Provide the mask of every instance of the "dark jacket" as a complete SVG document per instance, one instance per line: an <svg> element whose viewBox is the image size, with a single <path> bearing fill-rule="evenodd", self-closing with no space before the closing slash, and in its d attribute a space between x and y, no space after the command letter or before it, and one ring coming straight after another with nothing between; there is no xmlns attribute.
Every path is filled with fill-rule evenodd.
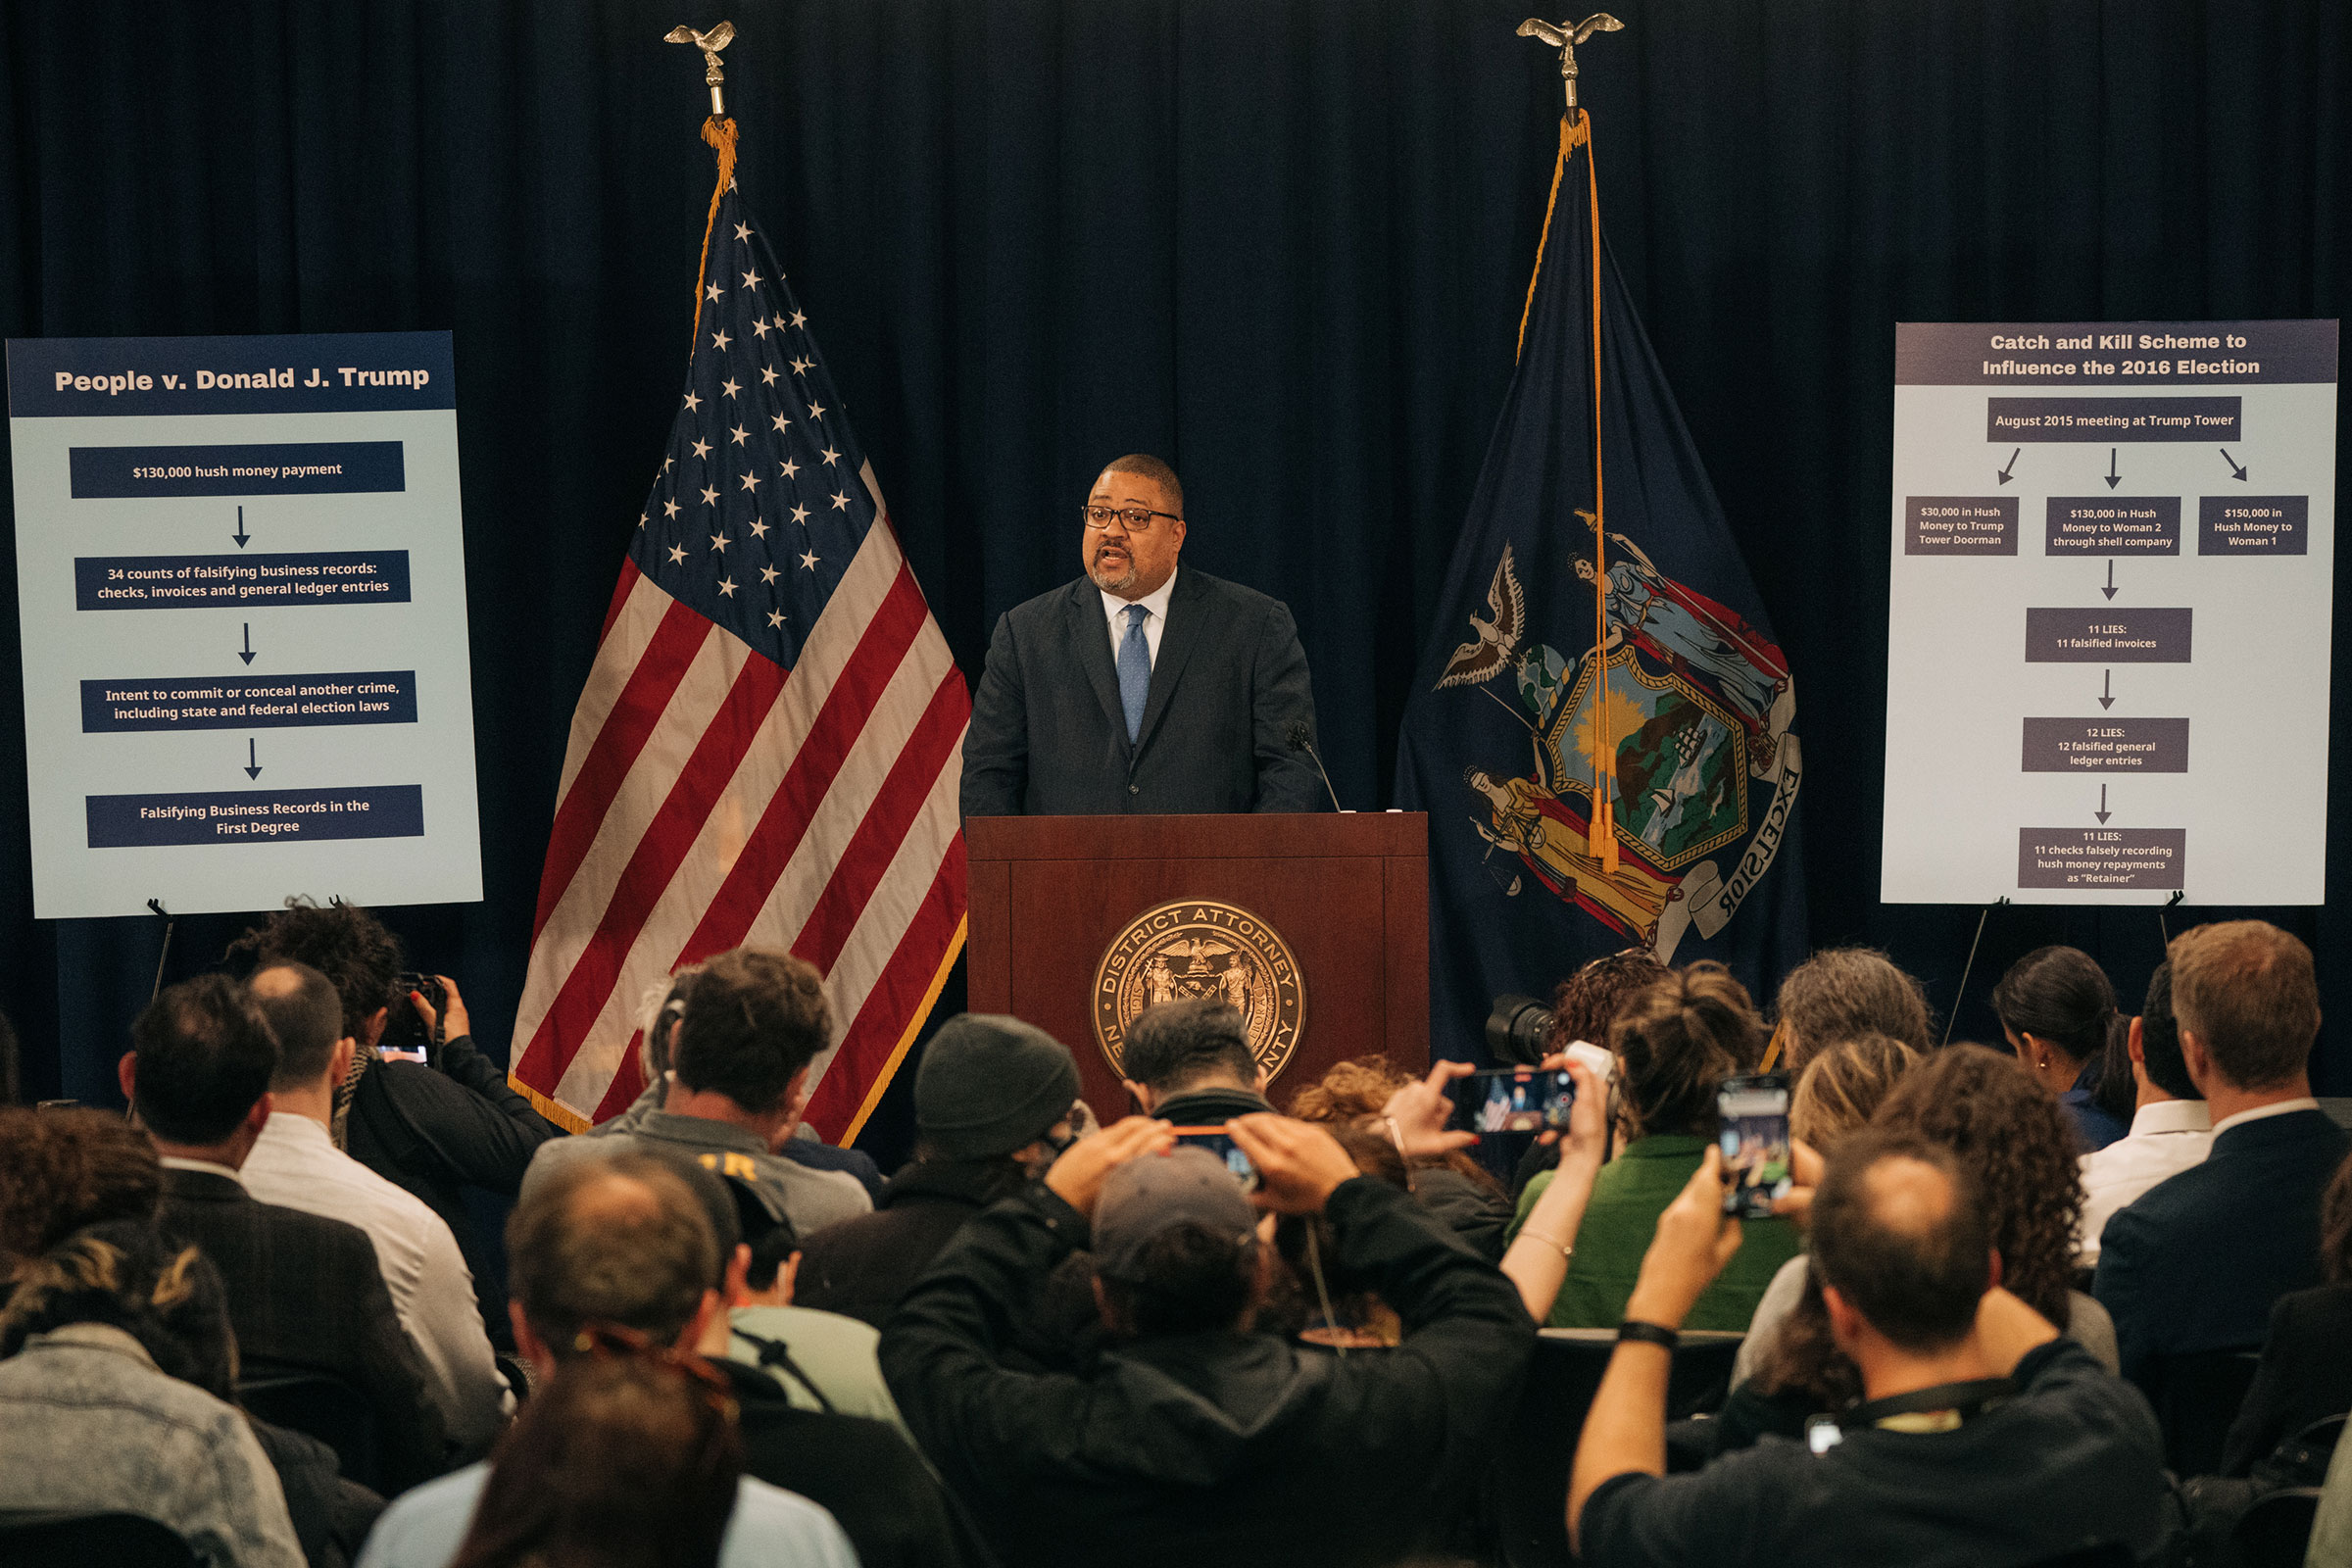
<svg viewBox="0 0 2352 1568"><path fill-rule="evenodd" d="M1227 1120L1253 1113L1274 1113L1274 1106L1260 1095L1246 1089L1210 1087L1171 1096L1159 1102L1152 1111L1152 1117L1180 1126L1222 1126Z"/></svg>
<svg viewBox="0 0 2352 1568"><path fill-rule="evenodd" d="M2227 1439L2221 1473L2240 1477L2314 1421L2352 1410L2352 1285L2337 1284L2288 1294L2276 1302L2256 1376Z"/></svg>
<svg viewBox="0 0 2352 1568"><path fill-rule="evenodd" d="M1311 761L1289 743L1293 724L1315 730L1308 667L1289 610L1276 599L1190 568L1178 568L1136 744L1129 741L1102 591L1085 576L1004 613L997 624L964 742L960 801L963 815L1313 811L1325 809L1326 790Z"/></svg>
<svg viewBox="0 0 2352 1568"><path fill-rule="evenodd" d="M875 1211L831 1225L802 1239L802 1261L795 1282L794 1304L849 1315L879 1329L957 1230L986 1206L1019 1189L1025 1179L1017 1168L1000 1160L980 1161L923 1161L906 1166L889 1182Z"/></svg>
<svg viewBox="0 0 2352 1568"><path fill-rule="evenodd" d="M766 1372L722 1358L711 1363L730 1381L738 1408L747 1475L806 1496L831 1512L855 1546L860 1568L956 1568L993 1562L968 1521L902 1433L882 1421L795 1407L781 1387Z"/></svg>
<svg viewBox="0 0 2352 1568"><path fill-rule="evenodd" d="M417 1352L401 1327L368 1235L348 1223L255 1200L238 1183L221 1175L167 1167L163 1172L162 1231L201 1250L221 1274L244 1377L313 1371L337 1377L368 1396L376 1410L379 1457L387 1484L395 1492L438 1475L445 1467L445 1429Z"/></svg>
<svg viewBox="0 0 2352 1568"><path fill-rule="evenodd" d="M1515 1210L1511 1202L1496 1189L1445 1165L1415 1166L1411 1172L1412 1193L1418 1202L1489 1262L1500 1262Z"/></svg>
<svg viewBox="0 0 2352 1568"><path fill-rule="evenodd" d="M1224 1331L1134 1341L1102 1355L1086 1375L1019 1373L1004 1364L1022 1310L1041 1279L1089 1236L1086 1219L1041 1185L995 1205L962 1229L883 1332L880 1363L911 1430L1006 1559L1030 1564L1215 1565L1310 1563L1340 1567L1399 1561L1423 1550L1452 1523L1444 1500L1466 1495L1471 1471L1519 1390L1536 1334L1514 1288L1385 1182L1360 1177L1339 1187L1326 1207L1344 1269L1371 1281L1405 1324L1399 1347L1342 1357L1269 1335Z"/></svg>
<svg viewBox="0 0 2352 1568"><path fill-rule="evenodd" d="M368 1531L385 1506L385 1500L368 1489L341 1477L335 1450L316 1438L249 1416L248 1423L278 1478L295 1534L310 1568L339 1568L356 1560Z"/></svg>
<svg viewBox="0 0 2352 1568"><path fill-rule="evenodd" d="M2308 1109L2244 1122L2215 1136L2207 1160L2165 1180L2111 1217L2105 1229L2092 1292L2114 1318L2123 1375L2146 1384L2156 1372L2159 1357L2205 1350L2260 1346L2274 1305L2282 1295L2319 1284L2320 1198L2352 1142L2323 1110Z"/></svg>

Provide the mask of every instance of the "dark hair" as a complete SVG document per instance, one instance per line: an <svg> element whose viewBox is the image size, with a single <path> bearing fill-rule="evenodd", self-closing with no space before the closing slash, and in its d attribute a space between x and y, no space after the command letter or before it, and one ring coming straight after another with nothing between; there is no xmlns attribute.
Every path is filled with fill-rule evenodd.
<svg viewBox="0 0 2352 1568"><path fill-rule="evenodd" d="M1231 1328L1250 1302L1254 1269L1254 1248L1187 1221L1167 1227L1145 1244L1130 1280L1099 1275L1115 1318L1132 1335L1145 1339Z"/></svg>
<svg viewBox="0 0 2352 1568"><path fill-rule="evenodd" d="M745 1283L750 1290L764 1292L771 1289L784 1266L800 1248L798 1233L788 1218L752 1233L746 1240L750 1250L750 1258Z"/></svg>
<svg viewBox="0 0 2352 1568"><path fill-rule="evenodd" d="M1837 1041L1869 1033L1882 1034L1923 1053L1934 1046L1931 1015L1922 985L1877 949L1853 947L1819 951L1783 979L1775 1001L1775 1014L1785 1042L1781 1070L1799 1074L1817 1053Z"/></svg>
<svg viewBox="0 0 2352 1568"><path fill-rule="evenodd" d="M678 1081L692 1091L721 1094L753 1115L767 1115L782 1104L792 1080L831 1042L831 1017L820 975L814 966L789 953L740 947L713 957L694 980L684 1015L672 1035L672 1065Z"/></svg>
<svg viewBox="0 0 2352 1568"><path fill-rule="evenodd" d="M1275 1221L1273 1246L1280 1268L1274 1271L1254 1324L1259 1331L1292 1338L1324 1317L1322 1295L1318 1293L1311 1269L1319 1261L1331 1306L1331 1326L1348 1329L1365 1328L1394 1315L1378 1295L1379 1275L1374 1271L1348 1269L1329 1217L1319 1212L1305 1215L1284 1214ZM1389 1137L1343 1121L1327 1126L1360 1172L1405 1192L1411 1187L1407 1164ZM1310 1262L1309 1236L1315 1252Z"/></svg>
<svg viewBox="0 0 2352 1568"><path fill-rule="evenodd" d="M2119 1004L2107 977L2090 956L2071 947L2047 946L2028 954L2011 966L1993 988L1990 1001L2004 1028L2022 1037L2028 1033L2061 1051L2069 1059L2081 1064L2103 1053Z"/></svg>
<svg viewBox="0 0 2352 1568"><path fill-rule="evenodd" d="M1672 972L1647 950L1636 948L1598 957L1584 964L1556 986L1551 1001L1549 1044L1555 1052L1577 1041L1605 1045L1611 1025L1630 999Z"/></svg>
<svg viewBox="0 0 2352 1568"><path fill-rule="evenodd" d="M2169 959L2159 963L2151 975L2139 1014L2143 1068L2150 1083L2180 1100L2202 1101L2203 1095L2188 1074L2179 1039L2178 1027L2172 1004L2171 964Z"/></svg>
<svg viewBox="0 0 2352 1568"><path fill-rule="evenodd" d="M0 1359L17 1353L28 1337L78 1323L100 1323L126 1332L144 1348L160 1371L233 1403L238 1363L222 1285L217 1270L198 1249L163 1238L151 1223L120 1219L81 1229L20 1272L0 1318Z"/></svg>
<svg viewBox="0 0 2352 1568"><path fill-rule="evenodd" d="M1902 1348L1923 1352L1952 1345L1966 1336L1975 1323L1981 1299L1991 1285L1989 1234L1984 1210L1951 1152L1917 1136L1868 1129L1849 1139L1830 1159L1811 1212L1812 1268L1880 1333ZM1886 1190L1895 1161L1924 1166L1940 1178L1941 1211L1922 1212L1893 1204Z"/></svg>
<svg viewBox="0 0 2352 1568"><path fill-rule="evenodd" d="M1142 476L1153 480L1162 488L1173 512L1182 519L1185 510L1183 487L1173 467L1161 459L1148 454L1132 453L1115 459L1105 466L1103 472L1118 472Z"/></svg>
<svg viewBox="0 0 2352 1568"><path fill-rule="evenodd" d="M710 1216L683 1175L661 1157L627 1152L581 1157L562 1164L516 1205L507 1228L510 1290L536 1335L560 1360L580 1354L582 1330L597 1325L617 1325L664 1346L676 1342L720 1275L719 1248Z"/></svg>
<svg viewBox="0 0 2352 1568"><path fill-rule="evenodd" d="M183 1146L212 1146L228 1138L270 1087L279 1054L267 1020L243 986L221 974L207 974L168 987L142 1011L130 1030L135 1056L134 1106L142 1122L161 1138Z"/></svg>
<svg viewBox="0 0 2352 1568"><path fill-rule="evenodd" d="M1746 991L1723 964L1702 959L1651 985L1627 1004L1611 1027L1608 1045L1621 1061L1625 1101L1642 1137L1660 1133L1713 1135L1716 1117L1716 1096L1722 1080L1757 1058L1762 1031Z"/></svg>
<svg viewBox="0 0 2352 1568"><path fill-rule="evenodd" d="M80 1106L44 1112L17 1107L0 1107L0 1279L5 1279L14 1260L37 1257L52 1250L70 1235L87 1226L121 1220L153 1223L161 1199L160 1164L152 1141L119 1115Z"/></svg>
<svg viewBox="0 0 2352 1568"><path fill-rule="evenodd" d="M2241 920L2193 928L2172 942L2174 1007L2180 1031L2196 1036L2219 1075L2245 1091L2286 1086L2308 1070L2309 1057L2321 1022L2312 954L2301 940L2268 922Z"/></svg>
<svg viewBox="0 0 2352 1568"><path fill-rule="evenodd" d="M288 960L304 963L325 976L341 1000L343 1015L341 1034L365 1041L368 1022L378 1010L393 1005L396 981L406 962L399 939L364 907L337 899L324 906L290 898L285 908L269 915L263 924L229 943L226 956L250 958L255 966Z"/></svg>
<svg viewBox="0 0 2352 1568"><path fill-rule="evenodd" d="M337 1043L343 1038L341 1002L331 983L318 970L295 960L274 960L258 967L247 986L278 1044L278 1063L270 1088L281 1091L301 1089L316 1084L330 1068ZM263 984L265 975L291 976L291 984Z"/></svg>
<svg viewBox="0 0 2352 1568"><path fill-rule="evenodd" d="M2330 1284L2352 1283L2352 1156L2348 1156L2337 1168L2323 1196L2322 1210L2321 1265L2324 1280Z"/></svg>
<svg viewBox="0 0 2352 1568"><path fill-rule="evenodd" d="M1125 1030L1120 1066L1123 1076L1163 1095L1180 1092L1216 1076L1230 1077L1245 1087L1253 1083L1257 1069L1241 1010L1226 1003L1205 997L1163 1003L1145 1008Z"/></svg>
<svg viewBox="0 0 2352 1568"><path fill-rule="evenodd" d="M644 1355L600 1356L571 1364L531 1396L501 1441L452 1568L514 1568L558 1563L566 1568L715 1568L745 1464L743 1446L732 1401L675 1363Z"/></svg>

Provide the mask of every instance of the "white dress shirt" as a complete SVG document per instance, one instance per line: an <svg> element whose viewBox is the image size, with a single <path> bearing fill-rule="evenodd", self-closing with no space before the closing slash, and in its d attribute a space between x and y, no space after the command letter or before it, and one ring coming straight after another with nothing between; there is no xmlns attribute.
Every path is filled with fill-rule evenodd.
<svg viewBox="0 0 2352 1568"><path fill-rule="evenodd" d="M2100 1239L2108 1219L2159 1183L2205 1160L2215 1130L2210 1127L2209 1108L2204 1101L2166 1100L2137 1107L2126 1137L2081 1158L2084 1202L2078 1242L2078 1261L2086 1267L2095 1264L2100 1254Z"/></svg>
<svg viewBox="0 0 2352 1568"><path fill-rule="evenodd" d="M514 1402L481 1322L470 1273L446 1223L426 1203L335 1148L324 1125L300 1113L273 1110L240 1173L245 1188L259 1200L344 1221L368 1234L395 1310L427 1369L451 1438L463 1450L476 1450L494 1437ZM345 1303L321 1301L319 1311L339 1310Z"/></svg>
<svg viewBox="0 0 2352 1568"><path fill-rule="evenodd" d="M1172 571L1167 580L1152 593L1134 601L1123 599L1106 591L1101 592L1108 623L1114 669L1119 648L1125 638L1128 624L1125 612L1131 604L1143 606L1147 612L1144 623L1144 633L1151 662L1154 668L1164 629L1166 612L1178 573Z"/></svg>

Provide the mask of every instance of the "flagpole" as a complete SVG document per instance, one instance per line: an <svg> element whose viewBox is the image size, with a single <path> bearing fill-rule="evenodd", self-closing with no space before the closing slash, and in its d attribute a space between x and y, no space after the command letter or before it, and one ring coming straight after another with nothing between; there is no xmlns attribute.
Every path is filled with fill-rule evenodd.
<svg viewBox="0 0 2352 1568"><path fill-rule="evenodd" d="M664 34L663 41L693 45L701 49L707 62L706 79L712 111L701 129L702 138L716 152L718 169L696 276L694 328L690 338L690 356L698 340L703 302L703 281L708 266L710 237L725 193L732 181L736 151L737 128L733 121L725 115L720 52L736 37L732 21L723 21L705 33L682 24Z"/></svg>

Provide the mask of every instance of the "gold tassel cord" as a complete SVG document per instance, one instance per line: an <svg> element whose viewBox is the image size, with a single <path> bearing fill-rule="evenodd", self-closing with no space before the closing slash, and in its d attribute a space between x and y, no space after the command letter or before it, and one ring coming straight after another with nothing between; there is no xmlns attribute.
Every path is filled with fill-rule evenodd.
<svg viewBox="0 0 2352 1568"><path fill-rule="evenodd" d="M1601 257L1596 166L1588 112L1579 109L1574 137L1563 131L1563 149L1582 144L1586 153L1590 206L1594 471L1594 564L1596 632L1593 658L1594 765L1592 804L1588 849L1606 875L1615 875L1620 863L1610 787L1614 777L1615 747L1608 728L1606 644L1608 580L1606 558L1605 494L1602 466L1602 405Z"/></svg>
<svg viewBox="0 0 2352 1568"><path fill-rule="evenodd" d="M709 249L723 198L732 181L736 158L737 128L734 120L713 115L707 119L701 129L702 139L717 153L717 176L706 224L706 229L695 283L695 336L690 342L690 358L695 344L699 342L699 325L704 297L704 279L707 273Z"/></svg>

